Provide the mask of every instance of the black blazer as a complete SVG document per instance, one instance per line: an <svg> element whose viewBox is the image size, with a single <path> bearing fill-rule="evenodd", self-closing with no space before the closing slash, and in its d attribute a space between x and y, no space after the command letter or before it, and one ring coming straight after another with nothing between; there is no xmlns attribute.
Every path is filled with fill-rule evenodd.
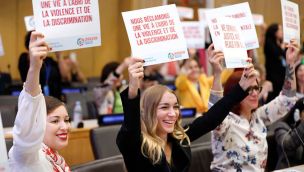
<svg viewBox="0 0 304 172"><path fill-rule="evenodd" d="M187 172L189 168L191 160L191 151L189 146L184 142L182 146L179 141L169 135L167 140L172 143L172 167L167 162L164 152L162 152L162 158L160 163L153 165L150 160L141 154L141 147L142 139L140 121L140 95L133 99L128 99L128 88L121 93L124 112L124 121L120 130L117 136L117 140L116 141L119 149L122 154L127 168L129 172ZM238 84L230 93L225 96L208 110L204 115L199 117L186 127L188 127L187 134L191 142L192 141L216 128L225 118L228 114L231 108L245 98L247 94Z"/></svg>

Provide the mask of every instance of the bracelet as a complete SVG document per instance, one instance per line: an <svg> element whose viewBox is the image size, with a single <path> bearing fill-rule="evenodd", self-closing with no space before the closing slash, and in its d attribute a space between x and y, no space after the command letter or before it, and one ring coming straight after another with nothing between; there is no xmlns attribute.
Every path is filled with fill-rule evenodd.
<svg viewBox="0 0 304 172"><path fill-rule="evenodd" d="M209 91L217 94L223 94L224 91L223 90L219 91L210 89L212 90Z"/></svg>
<svg viewBox="0 0 304 172"><path fill-rule="evenodd" d="M119 74L115 71L113 71L113 75L117 78L121 77L120 76L120 74Z"/></svg>

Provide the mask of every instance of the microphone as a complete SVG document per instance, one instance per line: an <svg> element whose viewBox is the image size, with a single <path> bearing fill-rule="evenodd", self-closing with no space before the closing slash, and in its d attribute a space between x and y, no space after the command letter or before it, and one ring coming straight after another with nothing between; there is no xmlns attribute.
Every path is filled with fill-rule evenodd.
<svg viewBox="0 0 304 172"><path fill-rule="evenodd" d="M294 116L294 120L295 124L300 120L300 113L299 109L295 109L294 114L293 118Z"/></svg>

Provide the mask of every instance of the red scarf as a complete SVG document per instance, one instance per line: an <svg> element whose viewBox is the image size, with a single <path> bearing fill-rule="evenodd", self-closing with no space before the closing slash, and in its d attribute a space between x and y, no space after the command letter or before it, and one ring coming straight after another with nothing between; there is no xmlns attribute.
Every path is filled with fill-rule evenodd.
<svg viewBox="0 0 304 172"><path fill-rule="evenodd" d="M48 161L52 164L54 172L71 172L70 168L69 167L66 163L63 157L58 154L58 152L53 150L47 146L48 145L43 144L42 150L45 154Z"/></svg>

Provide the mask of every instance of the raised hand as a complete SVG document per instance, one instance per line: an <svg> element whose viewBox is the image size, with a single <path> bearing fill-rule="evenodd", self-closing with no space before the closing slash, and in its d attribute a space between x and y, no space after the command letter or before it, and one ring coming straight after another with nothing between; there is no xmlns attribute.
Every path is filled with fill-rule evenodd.
<svg viewBox="0 0 304 172"><path fill-rule="evenodd" d="M251 62L248 67L244 69L243 74L239 82L240 85L243 90L246 91L252 84L257 82L258 74L258 73L254 68L253 64Z"/></svg>
<svg viewBox="0 0 304 172"><path fill-rule="evenodd" d="M44 35L35 31L31 33L31 36L29 45L30 61L30 65L25 84L25 89L30 95L34 96L38 95L41 91L40 87L39 86L39 77L41 66L42 68L43 61L46 57L49 49L47 43L45 42Z"/></svg>
<svg viewBox="0 0 304 172"><path fill-rule="evenodd" d="M44 35L41 33L35 31L31 33L31 36L29 45L30 63L30 68L40 69L42 65L44 59L46 58L49 48L46 42L45 43Z"/></svg>
<svg viewBox="0 0 304 172"><path fill-rule="evenodd" d="M286 47L288 48L286 52L286 60L287 64L292 65L293 65L297 62L295 61L298 61L299 56L298 56L300 48L299 50L299 46L296 40L294 39L292 39L288 45Z"/></svg>
<svg viewBox="0 0 304 172"><path fill-rule="evenodd" d="M222 61L224 60L224 56L223 52L218 50L214 50L214 46L212 43L208 48L207 50L208 58L209 63L211 64L213 69L213 73L216 77L216 75L221 75L221 74L223 70Z"/></svg>
<svg viewBox="0 0 304 172"><path fill-rule="evenodd" d="M295 63L299 60L298 58L299 50L299 46L296 41L295 39L292 39L288 45L286 47L288 48L286 52L286 61L287 63L285 75L285 79L283 87L282 94L288 96L288 97L292 97L296 95L296 88L295 69Z"/></svg>
<svg viewBox="0 0 304 172"><path fill-rule="evenodd" d="M144 60L140 58L131 58L129 61L129 65L128 69L129 75L129 98L133 98L137 96L138 89L140 88L140 83L144 76L144 70L143 68Z"/></svg>

